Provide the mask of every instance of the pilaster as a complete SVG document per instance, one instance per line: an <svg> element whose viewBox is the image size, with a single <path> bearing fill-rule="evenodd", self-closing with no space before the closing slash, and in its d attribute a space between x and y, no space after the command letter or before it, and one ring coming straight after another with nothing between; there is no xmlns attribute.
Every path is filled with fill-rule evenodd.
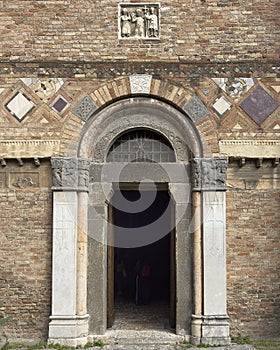
<svg viewBox="0 0 280 350"><path fill-rule="evenodd" d="M215 344L220 345L230 343L229 330L229 320L227 315L226 302L226 198L225 194L226 188L226 172L228 163L227 159L215 158L194 159L192 163L192 179L194 196L195 193L200 193L202 214L201 215L202 239L200 247L200 254L196 246L196 257L202 257L201 281L202 293L202 310L201 314L195 311L192 322L192 342L196 344L201 342L209 344ZM199 264L199 259L194 260L194 271L199 271L199 268L195 265ZM199 276L195 276L195 281L200 281ZM196 282L195 288L199 288L198 282ZM199 294L199 290L195 290L195 295ZM200 310L197 306L195 309Z"/></svg>
<svg viewBox="0 0 280 350"><path fill-rule="evenodd" d="M49 342L72 346L83 345L87 342L88 330L88 317L86 307L86 275L87 257L86 253L87 235L87 226L83 223L87 223L87 197L88 185L89 161L85 159L59 157L52 159L53 179L53 252L52 289L52 314L50 318L49 331Z"/></svg>

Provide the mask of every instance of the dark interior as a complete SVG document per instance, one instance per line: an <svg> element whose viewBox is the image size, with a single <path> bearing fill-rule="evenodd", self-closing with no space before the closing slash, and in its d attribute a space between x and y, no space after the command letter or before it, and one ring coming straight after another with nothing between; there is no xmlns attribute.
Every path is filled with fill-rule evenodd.
<svg viewBox="0 0 280 350"><path fill-rule="evenodd" d="M116 244L123 242L124 236L124 228L144 228L136 233L137 234L147 238L147 245L144 238L143 245L134 234L133 230L127 230L125 239L130 243L131 247L115 247L115 303L120 298L129 302L135 301L136 297L136 278L139 273L139 266L145 262L149 265L150 269L149 274L149 303L158 302L162 302L169 303L170 287L170 232L165 233L166 227L170 228L171 224L170 199L169 195L167 191L145 191L141 198L138 190L123 190L115 194L114 201L113 219L115 227L114 232ZM148 208L144 205L139 212L134 212L132 203L141 200L146 201ZM124 211L119 208L123 208L121 204L124 199L131 203L132 212ZM157 225L150 227L150 224L158 220L159 218L163 219ZM151 235L154 235L154 242L150 243L151 239Z"/></svg>

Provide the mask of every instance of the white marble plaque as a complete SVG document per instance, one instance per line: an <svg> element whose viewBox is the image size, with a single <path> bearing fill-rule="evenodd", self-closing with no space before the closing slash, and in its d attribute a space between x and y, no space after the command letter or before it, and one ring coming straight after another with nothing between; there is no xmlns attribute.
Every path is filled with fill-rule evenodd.
<svg viewBox="0 0 280 350"><path fill-rule="evenodd" d="M54 199L53 228L53 275L52 316L68 316L75 315L76 309L76 253L77 201L77 193L73 192L53 192Z"/></svg>
<svg viewBox="0 0 280 350"><path fill-rule="evenodd" d="M204 266L204 311L205 315L226 315L226 256L225 252L226 248L226 235L226 213L225 192L205 192L203 195L203 210L204 214L203 227L203 244Z"/></svg>
<svg viewBox="0 0 280 350"><path fill-rule="evenodd" d="M152 80L152 76L150 75L142 74L138 74L136 75L132 75L129 77L130 81L131 93L135 94L139 93L146 94L150 94L151 84Z"/></svg>

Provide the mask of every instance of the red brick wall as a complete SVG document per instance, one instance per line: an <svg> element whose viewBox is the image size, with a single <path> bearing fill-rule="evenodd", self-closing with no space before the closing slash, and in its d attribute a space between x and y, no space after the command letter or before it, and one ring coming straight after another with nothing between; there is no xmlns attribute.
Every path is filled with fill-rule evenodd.
<svg viewBox="0 0 280 350"><path fill-rule="evenodd" d="M280 192L272 189L261 190L229 189L227 193L227 267L228 277L227 281L228 303L228 308L231 324L231 331L233 335L239 333L253 337L279 337L280 321L280 272L279 265L280 249L279 245L280 235Z"/></svg>
<svg viewBox="0 0 280 350"><path fill-rule="evenodd" d="M51 268L52 212L52 199L50 189L45 187L37 188L16 188L10 183L7 188L0 189L1 206L0 215L0 277L0 313L6 316L11 314L12 318L0 333L5 332L9 340L21 339L40 340L46 338L50 313L51 299ZM7 176L14 171L23 171L16 164L12 165L9 161L6 171ZM42 177L49 177L49 166L42 168Z"/></svg>
<svg viewBox="0 0 280 350"><path fill-rule="evenodd" d="M238 60L273 59L279 58L279 0L225 0L161 1L161 37L159 41L125 40L118 40L118 6L119 0L102 0L98 1L86 0L78 2L71 0L62 1L0 0L1 32L1 49L0 53L3 60L29 60L33 59L44 60L54 60L59 59L68 60L162 60L225 60L234 61Z"/></svg>

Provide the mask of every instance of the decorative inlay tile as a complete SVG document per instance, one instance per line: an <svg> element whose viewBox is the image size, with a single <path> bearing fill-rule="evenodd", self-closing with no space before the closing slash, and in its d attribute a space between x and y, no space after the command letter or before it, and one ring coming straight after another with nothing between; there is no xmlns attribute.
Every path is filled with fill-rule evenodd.
<svg viewBox="0 0 280 350"><path fill-rule="evenodd" d="M120 39L159 39L160 25L160 11L158 3L129 3L127 2L119 4L119 12L118 21L119 31L118 29Z"/></svg>
<svg viewBox="0 0 280 350"><path fill-rule="evenodd" d="M240 105L244 112L260 126L267 118L270 115L279 107L278 103L260 86L258 86Z"/></svg>
<svg viewBox="0 0 280 350"><path fill-rule="evenodd" d="M30 99L26 97L23 93L19 92L10 100L10 101L6 106L7 109L21 122L34 107L34 105Z"/></svg>
<svg viewBox="0 0 280 350"><path fill-rule="evenodd" d="M280 93L280 85L275 85L277 86L270 86L278 93Z"/></svg>
<svg viewBox="0 0 280 350"><path fill-rule="evenodd" d="M43 100L47 100L57 92L63 85L67 79L65 78L51 78L47 79L37 78L21 78L22 82L27 86Z"/></svg>
<svg viewBox="0 0 280 350"><path fill-rule="evenodd" d="M52 105L52 108L57 112L60 114L61 113L66 109L69 104L68 103L63 97L59 96Z"/></svg>
<svg viewBox="0 0 280 350"><path fill-rule="evenodd" d="M232 107L232 106L231 102L227 100L224 96L221 96L217 99L216 99L213 105L214 110L217 112L220 117L224 116Z"/></svg>
<svg viewBox="0 0 280 350"><path fill-rule="evenodd" d="M232 129L235 130L241 130L242 128L242 126L238 123L236 124L235 125Z"/></svg>
<svg viewBox="0 0 280 350"><path fill-rule="evenodd" d="M209 112L207 108L203 103L197 96L193 96L190 100L183 108L185 111L194 122L196 122L205 117L209 114Z"/></svg>
<svg viewBox="0 0 280 350"><path fill-rule="evenodd" d="M237 100L241 97L255 85L259 80L260 79L254 78L212 78L213 81L225 92L232 98L235 100Z"/></svg>
<svg viewBox="0 0 280 350"><path fill-rule="evenodd" d="M149 94L150 92L151 87L152 77L151 75L147 75L143 74L144 75L139 74L135 75L131 75L129 78L130 81L131 93L137 94L135 93L142 93Z"/></svg>
<svg viewBox="0 0 280 350"><path fill-rule="evenodd" d="M72 112L77 116L84 121L87 121L90 117L98 108L90 96L86 95L85 95L83 99L77 103L77 105L73 108Z"/></svg>

